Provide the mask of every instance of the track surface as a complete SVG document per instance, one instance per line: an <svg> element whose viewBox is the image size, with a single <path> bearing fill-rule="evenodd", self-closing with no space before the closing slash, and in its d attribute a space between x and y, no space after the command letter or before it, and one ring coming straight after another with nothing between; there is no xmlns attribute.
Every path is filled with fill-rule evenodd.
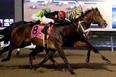
<svg viewBox="0 0 116 77"><path fill-rule="evenodd" d="M64 67L65 66L64 63L57 53L55 53L54 57L55 59L59 64L61 68L57 68L56 66L52 65L53 64L49 61L48 61L40 68L36 71L30 70L29 67L28 56L31 51L32 50L26 49L21 49L21 52L19 56L16 56L16 50L14 50L11 60L7 62L0 62L0 77L116 77L116 52L106 51L100 51L101 53L109 59L111 60L112 64L108 64L100 58L100 56L92 52L91 54L91 58L90 63L87 63L85 62L86 56L87 51L85 50L65 50L65 53L68 60L71 65L71 66L74 70L74 72L78 75L72 75L67 71L65 72L62 70ZM36 60L34 60L34 64L38 64L43 58L45 55L44 51L36 56ZM0 59L1 59L6 56L7 53L6 53L1 56L0 55Z"/></svg>

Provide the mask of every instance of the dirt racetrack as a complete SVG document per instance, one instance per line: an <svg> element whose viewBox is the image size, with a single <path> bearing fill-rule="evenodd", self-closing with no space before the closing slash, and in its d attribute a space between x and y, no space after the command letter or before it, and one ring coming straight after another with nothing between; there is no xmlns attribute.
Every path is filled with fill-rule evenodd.
<svg viewBox="0 0 116 77"><path fill-rule="evenodd" d="M29 68L28 56L31 51L28 49L21 49L21 52L19 56L16 56L16 50L14 50L11 60L7 62L0 62L0 77L116 77L116 52L106 51L100 51L101 53L109 59L111 60L112 64L108 64L100 58L100 56L92 52L91 54L91 58L90 63L86 63L85 61L86 57L86 50L65 50L65 53L68 60L71 65L71 66L74 70L74 72L78 75L71 75L67 70L66 72L62 71L63 67L65 66L64 63L57 53L55 53L54 57L57 62L58 62L61 67L62 68L57 68L56 66L52 65L53 64L49 61L48 61L40 68L37 71L31 70ZM36 60L34 60L34 64L36 64L40 62L43 58L45 55L44 51L36 56ZM0 57L0 59L1 59L6 56L7 52Z"/></svg>

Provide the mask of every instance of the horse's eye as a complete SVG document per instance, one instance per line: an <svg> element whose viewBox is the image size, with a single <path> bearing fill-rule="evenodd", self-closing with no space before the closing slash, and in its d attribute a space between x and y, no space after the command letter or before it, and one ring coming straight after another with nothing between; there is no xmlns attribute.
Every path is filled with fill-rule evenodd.
<svg viewBox="0 0 116 77"><path fill-rule="evenodd" d="M96 13L96 16L102 16L98 13Z"/></svg>
<svg viewBox="0 0 116 77"><path fill-rule="evenodd" d="M98 12L96 12L97 17L98 16L100 16L102 15Z"/></svg>

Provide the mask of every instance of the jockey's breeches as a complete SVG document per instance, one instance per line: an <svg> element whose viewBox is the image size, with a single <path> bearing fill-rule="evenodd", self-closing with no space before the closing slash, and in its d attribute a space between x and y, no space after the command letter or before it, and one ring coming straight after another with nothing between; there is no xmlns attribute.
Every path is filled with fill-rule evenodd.
<svg viewBox="0 0 116 77"><path fill-rule="evenodd" d="M44 24L48 24L50 22L54 23L54 20L50 18L45 18L47 17L43 16L41 22Z"/></svg>

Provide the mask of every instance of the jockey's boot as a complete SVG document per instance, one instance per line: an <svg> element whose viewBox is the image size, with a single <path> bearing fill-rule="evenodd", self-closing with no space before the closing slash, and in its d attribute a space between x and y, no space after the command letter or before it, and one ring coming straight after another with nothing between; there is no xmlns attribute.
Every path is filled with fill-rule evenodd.
<svg viewBox="0 0 116 77"><path fill-rule="evenodd" d="M47 31L49 27L54 23L51 22L49 23L47 23L49 24L45 26L41 32L45 34L48 34Z"/></svg>

